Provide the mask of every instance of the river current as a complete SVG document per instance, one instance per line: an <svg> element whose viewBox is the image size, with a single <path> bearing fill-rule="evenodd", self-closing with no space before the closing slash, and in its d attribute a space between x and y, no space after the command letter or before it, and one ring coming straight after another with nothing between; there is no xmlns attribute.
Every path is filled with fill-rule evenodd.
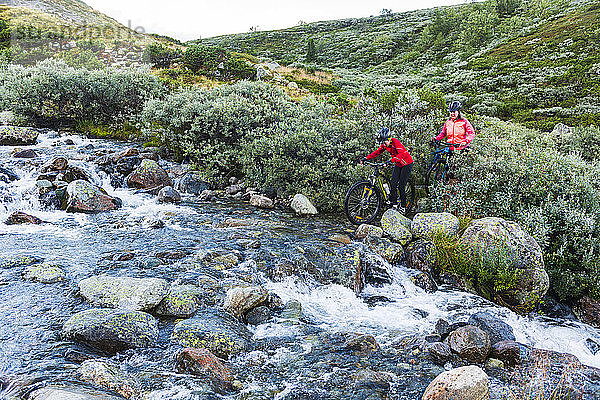
<svg viewBox="0 0 600 400"><path fill-rule="evenodd" d="M302 306L303 323L294 325L272 321L250 328L256 340L269 340L282 346L273 345L267 350L256 350L232 361L242 381L242 389L237 393L222 396L243 399L274 398L280 399L303 398L296 389L332 378L341 367L319 368L317 355L310 357L321 344L320 333L353 332L373 335L384 350L400 337L411 334L428 334L440 318L453 322L464 321L477 311L486 311L512 325L517 341L538 348L573 354L584 364L600 368L600 352L593 354L590 341L600 344L599 330L573 320L555 319L538 315L521 316L472 294L442 288L434 293L428 293L413 284L403 266L388 266L393 273L393 283L382 287L367 286L361 296L340 285L324 285L294 276L274 282L262 274L257 266L294 258L300 250L318 252L329 244L326 238L336 233L347 233L354 228L341 218L331 217L300 218L283 210L268 211L256 209L241 201L225 200L201 202L194 196L184 196L180 205L160 204L155 196L124 188L112 188L110 179L92 161L97 155L126 149L126 144L47 133L41 134L36 145L20 147L35 149L40 157L33 159L14 159L11 155L15 147L0 147L0 165L17 173L19 180L0 183L0 260L25 255L40 257L46 261L63 266L68 278L66 282L53 284L34 283L22 279L18 269L0 269L0 377L5 383L0 398L19 398L34 388L53 382L77 383L77 364L66 354L91 351L82 345L63 339L61 333L64 322L76 312L92 308L78 293L77 282L94 275L164 278L171 283L194 283L202 272L195 269L193 259L198 254L215 249L227 249L240 255L242 263L224 274L222 280L249 279L275 293L285 302L296 299ZM36 188L37 168L55 156L65 156L71 164L81 168L100 186L123 201L123 207L115 211L92 215L68 213L58 210L44 210L39 203ZM219 398L216 394L208 395L204 383L188 375L175 372L172 363L173 345L168 341L175 321L161 319L159 344L156 348L131 350L114 355L97 354L120 364L124 370L143 376L143 399L198 399ZM436 371L427 371L414 387L392 386L389 398L416 399ZM16 210L37 216L48 223L40 225L7 225L3 222ZM216 225L228 218L250 218L261 223L250 227L221 229ZM233 231L261 241L260 249L242 248L232 236ZM157 253L179 251L189 255L181 259L164 261L156 257ZM251 369L252 360L273 366L269 374ZM180 174L181 166L161 161L167 171ZM115 255L134 252L134 259L127 261L115 261ZM159 218L166 224L160 229L149 228L149 221ZM387 300L378 302L367 301L375 295Z"/></svg>

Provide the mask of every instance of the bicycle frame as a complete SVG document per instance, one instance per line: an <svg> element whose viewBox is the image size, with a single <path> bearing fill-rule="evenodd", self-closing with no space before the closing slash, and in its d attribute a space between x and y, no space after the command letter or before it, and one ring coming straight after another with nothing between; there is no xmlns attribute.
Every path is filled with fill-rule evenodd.
<svg viewBox="0 0 600 400"><path fill-rule="evenodd" d="M389 188L390 184L386 177L381 170L382 165L374 164L370 164L373 166L374 170L373 174L369 177L369 181L373 187L377 189L380 193L384 202L387 203L389 200L389 191L390 189L386 189L385 185L387 184ZM370 197L371 193L364 193Z"/></svg>

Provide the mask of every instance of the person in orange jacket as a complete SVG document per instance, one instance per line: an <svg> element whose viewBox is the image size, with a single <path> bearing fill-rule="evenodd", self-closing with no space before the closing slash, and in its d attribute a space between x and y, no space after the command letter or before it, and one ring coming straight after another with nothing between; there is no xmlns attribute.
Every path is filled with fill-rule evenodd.
<svg viewBox="0 0 600 400"><path fill-rule="evenodd" d="M433 138L434 141L440 141L446 138L448 144L456 145L449 148L452 150L462 150L469 146L475 136L475 132L470 122L461 115L462 104L458 101L454 101L449 104L448 110L450 114L450 118L445 123L439 135Z"/></svg>
<svg viewBox="0 0 600 400"><path fill-rule="evenodd" d="M365 161L370 160L378 156L385 150L392 155L391 163L395 165L393 170L390 184L391 188L390 200L392 207L404 214L405 212L407 201L405 189L408 180L413 167L413 159L402 143L397 139L393 137L393 132L388 128L384 127L380 131L378 135L379 148L361 160L361 164ZM398 205L398 190L399 188L401 204L400 207Z"/></svg>

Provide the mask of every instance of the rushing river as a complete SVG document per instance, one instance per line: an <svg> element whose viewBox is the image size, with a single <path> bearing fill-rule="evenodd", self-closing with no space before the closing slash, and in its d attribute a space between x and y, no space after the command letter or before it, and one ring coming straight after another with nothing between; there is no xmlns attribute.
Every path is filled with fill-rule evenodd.
<svg viewBox="0 0 600 400"><path fill-rule="evenodd" d="M62 283L44 284L21 280L20 269L0 269L0 377L5 383L0 398L21 398L32 389L53 382L77 384L77 363L69 354L85 353L108 358L130 373L138 375L143 383L142 397L148 399L217 399L200 379L175 371L173 364L174 345L168 340L175 321L161 319L159 344L156 348L129 350L113 355L107 355L60 337L63 323L75 313L92 307L78 295L77 282L94 275L164 278L171 283L197 284L199 276L207 272L194 267L197 255L213 249L224 249L238 253L243 263L219 276L225 284L241 280L262 285L285 301L296 300L302 305L302 321L294 325L274 320L251 328L255 340L270 344L232 360L233 369L241 383L240 391L223 396L238 399L282 399L323 398L318 388L331 387L332 398L343 391L335 377L344 376L344 361L336 362L325 338L340 331L372 334L383 349L381 358L364 365L372 369L387 365L398 375L413 377L400 384L393 384L384 398L417 400L427 384L443 368L395 362L391 346L398 338L411 334L431 333L441 317L451 322L464 321L477 311L487 311L511 325L518 341L535 347L573 354L585 365L600 367L600 352L593 354L590 342L600 343L599 330L575 321L536 316L522 317L473 295L443 288L435 293L428 293L412 284L406 268L388 266L393 273L393 283L382 287L368 286L359 298L351 290L338 285L323 285L296 276L273 282L260 271L282 259L293 259L301 252L318 253L329 246L328 237L352 229L344 220L330 217L300 218L282 210L268 211L256 209L240 201L199 202L194 196L185 196L180 204L160 204L154 196L123 188L112 188L109 177L100 171L92 161L96 155L123 150L125 145L108 141L84 139L78 136L59 137L54 131L41 135L34 148L40 157L32 159L12 159L13 147L0 147L0 165L17 173L19 180L0 183L0 260L23 255L35 256L64 267L68 280ZM39 203L36 188L37 168L57 155L66 157L70 163L86 171L96 184L124 202L120 210L93 215L68 213L58 210L44 210ZM5 221L14 210L37 216L48 223L40 225L4 225ZM215 225L231 217L252 219L263 223L248 227L222 229ZM260 241L260 248L241 247L233 232ZM187 256L178 260L160 260L155 254L182 250ZM134 259L127 261L114 261L116 255L133 251ZM152 219L164 220L164 228L152 229L148 225ZM160 161L165 169L177 172L181 166ZM387 301L367 301L377 295Z"/></svg>

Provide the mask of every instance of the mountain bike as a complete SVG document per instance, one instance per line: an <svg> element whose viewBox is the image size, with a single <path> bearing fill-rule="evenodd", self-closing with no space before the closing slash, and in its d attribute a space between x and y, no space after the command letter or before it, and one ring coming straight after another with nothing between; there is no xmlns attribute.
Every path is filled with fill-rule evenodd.
<svg viewBox="0 0 600 400"><path fill-rule="evenodd" d="M448 183L450 179L454 179L451 163L450 161L454 154L455 150L454 151L455 144L451 144L439 141L434 141L430 144L433 150L430 154L430 159L426 169L427 170L425 182L425 190L428 195L430 193L430 189L435 182ZM459 151L463 152L468 152L468 147Z"/></svg>
<svg viewBox="0 0 600 400"><path fill-rule="evenodd" d="M389 205L390 186L390 182L383 171L390 165L387 163L376 163L366 162L363 164L373 167L373 174L366 180L354 183L347 192L344 203L344 208L347 218L354 224L369 224L375 221L383 209L385 205ZM406 213L410 212L414 206L416 193L413 181L409 178L405 187L407 203L406 206Z"/></svg>

